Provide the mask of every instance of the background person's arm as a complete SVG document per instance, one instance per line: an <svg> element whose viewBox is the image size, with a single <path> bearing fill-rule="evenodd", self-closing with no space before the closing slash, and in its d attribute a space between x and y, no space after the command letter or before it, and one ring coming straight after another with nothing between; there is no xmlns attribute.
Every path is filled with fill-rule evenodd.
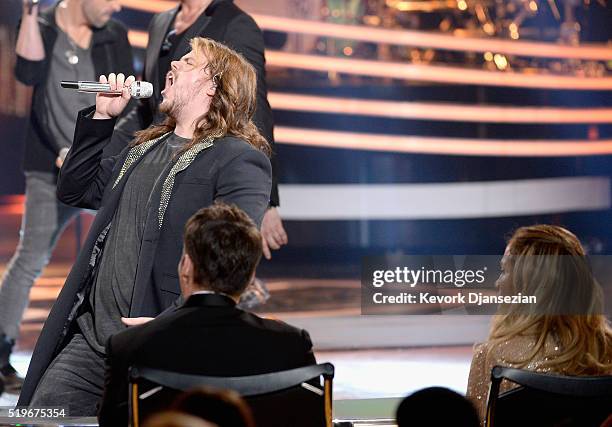
<svg viewBox="0 0 612 427"><path fill-rule="evenodd" d="M30 14L29 0L23 0L23 13L19 28L16 46L17 61L15 67L15 76L21 82L27 85L34 85L41 82L46 58L44 45L38 20L39 5L32 6Z"/></svg>

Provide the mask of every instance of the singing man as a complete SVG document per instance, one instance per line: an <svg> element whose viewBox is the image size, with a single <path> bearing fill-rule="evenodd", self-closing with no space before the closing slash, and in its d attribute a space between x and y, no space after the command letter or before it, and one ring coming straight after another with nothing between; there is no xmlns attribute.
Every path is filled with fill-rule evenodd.
<svg viewBox="0 0 612 427"><path fill-rule="evenodd" d="M116 157L104 158L102 152L111 138L115 122L129 101L128 89L135 78L112 74L99 77L113 89L124 91L121 96L97 94L96 106L79 112L73 144L59 173L58 198L69 205L99 210L86 242L47 320L37 343L18 405L37 407L65 407L70 416L94 416L104 385L104 352L107 339L141 318L154 317L174 304L180 305L180 288L176 268L182 252L182 231L188 218L202 207L210 206L217 200L240 207L259 226L268 204L271 187L271 166L268 158L269 146L252 121L256 100L256 75L254 69L243 57L218 42L203 38L194 38L191 42L192 49L178 61L173 61L166 82L160 107L168 116L167 121L138 132L131 145Z"/></svg>

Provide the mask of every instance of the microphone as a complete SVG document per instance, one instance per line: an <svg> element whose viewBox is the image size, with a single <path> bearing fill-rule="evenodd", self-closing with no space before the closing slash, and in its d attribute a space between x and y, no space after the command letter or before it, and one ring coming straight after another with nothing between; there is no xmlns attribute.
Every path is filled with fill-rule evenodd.
<svg viewBox="0 0 612 427"><path fill-rule="evenodd" d="M110 89L110 84L91 81L61 81L61 87L64 88L78 90L79 92L90 93L99 93L120 95L123 92ZM151 97L153 94L153 87L151 83L144 81L135 81L130 85L129 90L131 97L138 99Z"/></svg>

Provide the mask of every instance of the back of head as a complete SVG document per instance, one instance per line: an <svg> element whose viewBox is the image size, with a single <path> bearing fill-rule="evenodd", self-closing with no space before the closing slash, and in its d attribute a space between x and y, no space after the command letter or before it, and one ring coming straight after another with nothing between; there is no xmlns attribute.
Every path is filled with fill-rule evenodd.
<svg viewBox="0 0 612 427"><path fill-rule="evenodd" d="M492 327L490 338L493 344L503 342L516 336L530 336L535 344L522 361L515 361L519 366L528 364L544 348L548 338L553 338L560 346L554 357L548 357L544 364L551 369L570 375L591 374L604 374L610 372L612 353L612 334L603 312L602 289L592 275L584 249L575 235L562 227L551 225L534 225L517 229L509 240L502 264L503 271L498 284L502 293L536 296L536 304L513 304L501 305Z"/></svg>
<svg viewBox="0 0 612 427"><path fill-rule="evenodd" d="M201 209L189 219L185 226L184 237L184 243L185 251L192 261L194 268L194 281L204 289L233 296L239 296L251 281L262 254L261 236L255 225L245 212L237 207L215 202L213 206Z"/></svg>
<svg viewBox="0 0 612 427"><path fill-rule="evenodd" d="M206 387L202 387L182 394L171 405L172 410L189 414L216 424L220 427L255 427L255 423L251 412L245 401L235 392L228 390L217 390Z"/></svg>
<svg viewBox="0 0 612 427"><path fill-rule="evenodd" d="M479 419L476 410L470 401L463 396L449 389L440 387L432 387L420 390L404 398L398 407L396 414L397 423L398 427L479 427Z"/></svg>
<svg viewBox="0 0 612 427"><path fill-rule="evenodd" d="M167 411L152 415L146 421L143 427L221 427L216 424L211 423L199 417L179 412Z"/></svg>
<svg viewBox="0 0 612 427"><path fill-rule="evenodd" d="M508 305L504 308L530 310L529 314L544 315L586 314L601 313L601 290L591 273L584 251L577 237L562 227L550 225L535 225L519 228L511 237L502 263L506 280L500 280L501 290L506 293L536 296L536 304L516 305Z"/></svg>

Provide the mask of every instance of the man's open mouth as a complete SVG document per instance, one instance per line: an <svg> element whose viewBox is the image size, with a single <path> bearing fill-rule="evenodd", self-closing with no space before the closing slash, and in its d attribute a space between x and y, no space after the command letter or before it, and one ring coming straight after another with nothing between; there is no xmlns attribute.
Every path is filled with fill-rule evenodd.
<svg viewBox="0 0 612 427"><path fill-rule="evenodd" d="M166 76L166 82L165 89L167 89L173 85L175 81L175 77L172 71L169 71Z"/></svg>

